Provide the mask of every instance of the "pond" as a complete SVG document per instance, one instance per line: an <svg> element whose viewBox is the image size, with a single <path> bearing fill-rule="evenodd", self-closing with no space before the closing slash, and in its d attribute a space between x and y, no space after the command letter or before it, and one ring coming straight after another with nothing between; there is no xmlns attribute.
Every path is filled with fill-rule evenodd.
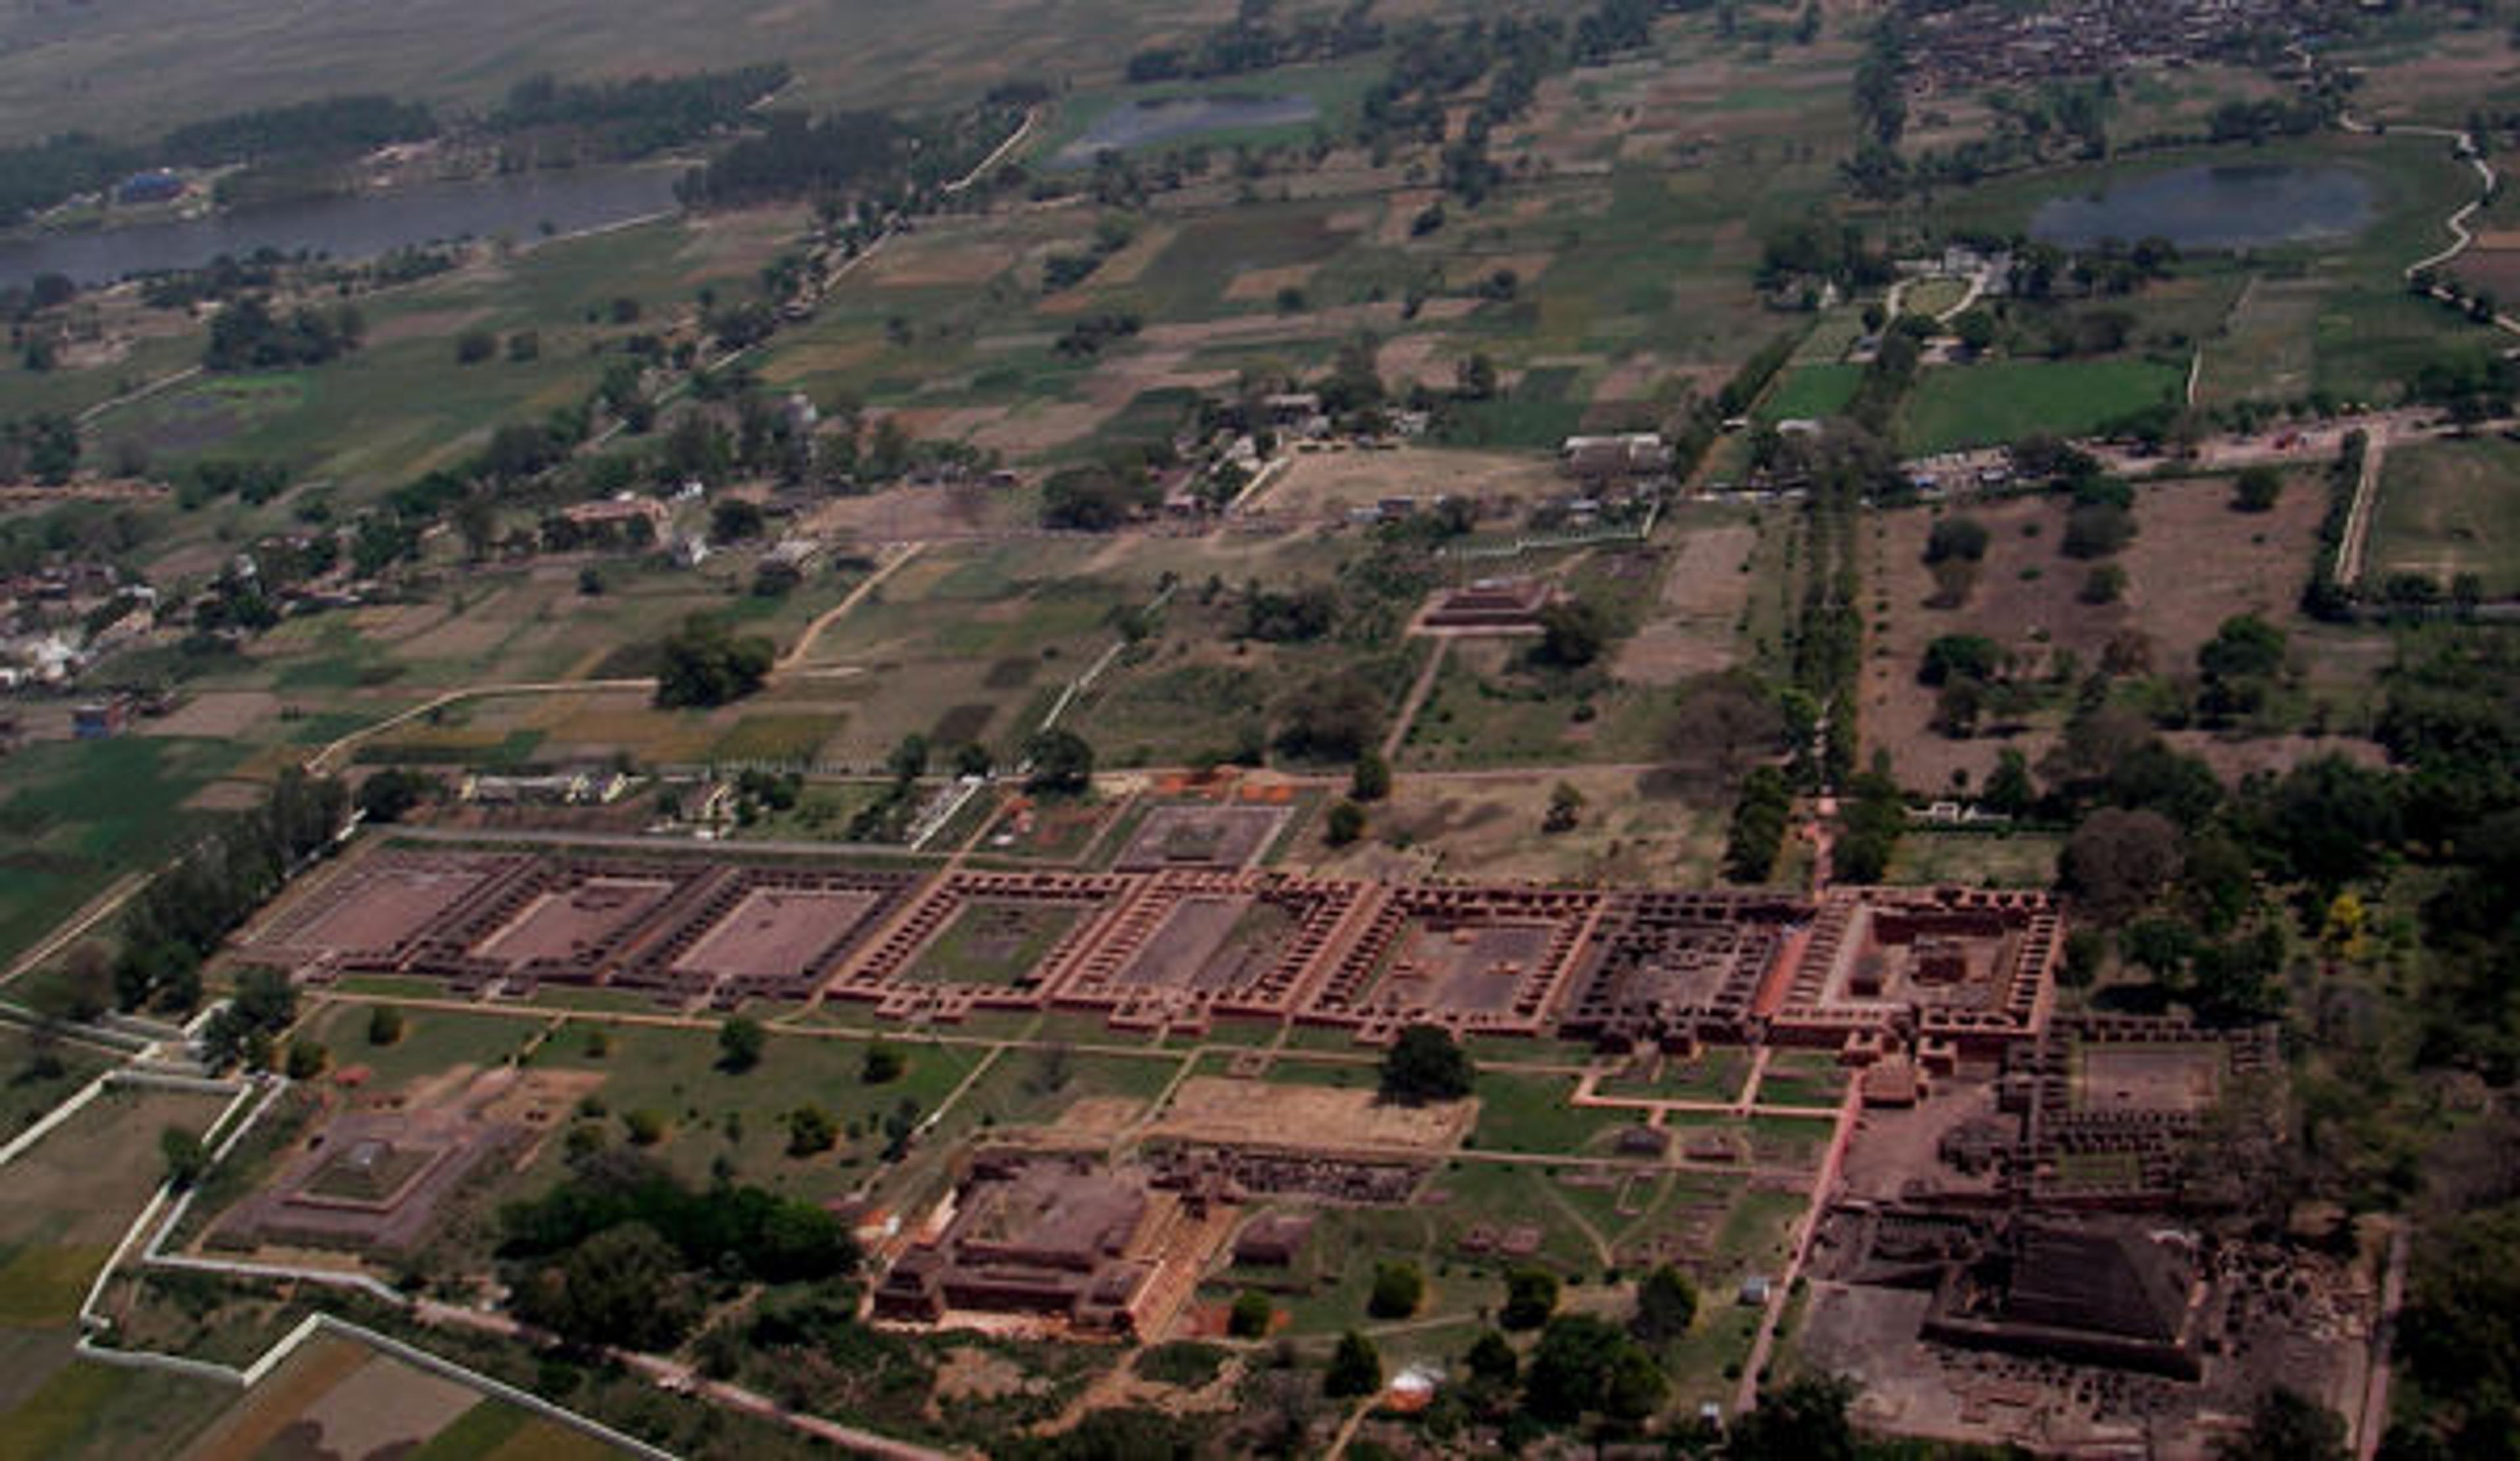
<svg viewBox="0 0 2520 1461"><path fill-rule="evenodd" d="M1096 117L1083 134L1059 149L1053 159L1062 167L1088 166L1103 151L1118 152L1202 134L1232 130L1298 125L1320 119L1319 104L1309 95L1258 96L1241 93L1147 99L1116 105Z"/></svg>
<svg viewBox="0 0 2520 1461"><path fill-rule="evenodd" d="M85 285L107 284L136 273L200 267L222 253L241 256L268 246L292 254L302 249L342 260L372 257L402 246L465 238L510 236L524 243L548 232L574 233L675 211L678 168L650 166L586 168L421 185L387 192L293 201L223 211L206 217L142 224L88 233L68 233L0 240L0 285L26 283L40 273L58 272Z"/></svg>
<svg viewBox="0 0 2520 1461"><path fill-rule="evenodd" d="M2373 210L2372 187L2362 175L2346 167L2269 164L2190 166L2123 181L2100 191L2053 198L2035 210L2029 229L2035 239L2068 247L2085 247L2108 238L2130 242L2151 237L2166 238L2183 249L2232 249L2332 240L2355 236L2371 222Z"/></svg>

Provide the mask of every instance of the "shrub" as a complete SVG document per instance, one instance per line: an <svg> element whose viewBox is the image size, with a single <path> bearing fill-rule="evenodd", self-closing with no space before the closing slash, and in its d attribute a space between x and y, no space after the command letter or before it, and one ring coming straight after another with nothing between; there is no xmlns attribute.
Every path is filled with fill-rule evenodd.
<svg viewBox="0 0 2520 1461"><path fill-rule="evenodd" d="M1423 1275L1415 1263L1404 1262L1377 1262L1368 1308L1372 1317L1383 1319L1405 1318L1415 1313L1422 1301L1424 1289Z"/></svg>

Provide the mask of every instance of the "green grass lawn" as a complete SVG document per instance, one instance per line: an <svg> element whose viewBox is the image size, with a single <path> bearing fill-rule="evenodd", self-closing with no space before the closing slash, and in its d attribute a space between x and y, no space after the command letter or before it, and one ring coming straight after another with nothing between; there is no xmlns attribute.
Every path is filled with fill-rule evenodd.
<svg viewBox="0 0 2520 1461"><path fill-rule="evenodd" d="M1635 1114L1614 1109L1579 1108L1569 1104L1574 1086L1572 1079L1489 1072L1480 1073L1475 1087L1481 1108L1471 1143L1480 1150L1545 1154L1584 1154L1612 1129L1635 1123Z"/></svg>
<svg viewBox="0 0 2520 1461"><path fill-rule="evenodd" d="M1849 364L1827 363L1802 366L1792 369L1755 411L1757 419L1765 422L1824 418L1842 410L1854 394L1865 368Z"/></svg>
<svg viewBox="0 0 2520 1461"><path fill-rule="evenodd" d="M2090 434L2122 418L2174 397L2184 377L2180 368L2141 359L2053 362L2004 362L1930 369L1921 374L1903 413L1901 439L1907 451L1919 454L2004 443L2038 431L2069 436Z"/></svg>

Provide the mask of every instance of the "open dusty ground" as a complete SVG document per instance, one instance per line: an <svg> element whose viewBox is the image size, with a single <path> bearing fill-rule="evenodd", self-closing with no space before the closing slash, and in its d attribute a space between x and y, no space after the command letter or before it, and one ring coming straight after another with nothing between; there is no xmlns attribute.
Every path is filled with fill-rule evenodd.
<svg viewBox="0 0 2520 1461"><path fill-rule="evenodd" d="M1372 1090L1274 1084L1260 1088L1246 1081L1199 1076L1183 1084L1153 1129L1153 1133L1223 1142L1285 1142L1298 1132L1306 1143L1324 1146L1415 1147L1432 1151L1450 1148L1473 1126L1478 1109L1474 1100L1412 1107L1380 1103Z"/></svg>
<svg viewBox="0 0 2520 1461"><path fill-rule="evenodd" d="M2227 618L2254 611L2276 623L2288 620L2310 569L2325 494L2314 475L2292 479L2273 512L2244 515L2228 509L2229 485L2215 480L2139 488L2136 540L2114 559L2128 577L2120 602L2094 606L2077 601L2092 565L2057 552L2067 513L2061 499L2019 499L1952 509L1987 525L1991 542L1968 602L1953 610L1925 606L1935 588L1921 553L1936 514L1923 509L1880 513L1870 522L1866 564L1867 603L1875 627L1863 681L1863 720L1868 742L1887 747L1903 782L1939 788L1960 770L1981 782L2007 745L2021 749L2035 762L2054 739L2052 718L2012 738L1949 739L1932 729L1937 691L1916 682L1926 643L1945 634L1979 633L2002 644L2033 679L2048 674L2069 650L2085 675L2097 667L2113 637L2139 635L2155 672L2192 674L2195 650Z"/></svg>
<svg viewBox="0 0 2520 1461"><path fill-rule="evenodd" d="M1738 620L1750 595L1751 579L1746 570L1758 530L1744 523L1691 532L1681 540L1656 600L1643 624L1620 648L1614 665L1619 678L1644 685L1671 686L1695 675L1729 668L1734 661Z"/></svg>
<svg viewBox="0 0 2520 1461"><path fill-rule="evenodd" d="M1569 485L1549 461L1533 454L1497 454L1414 448L1385 452L1346 452L1298 454L1249 508L1275 516L1328 517L1389 498L1404 497L1428 502L1439 496L1469 497L1485 502L1514 501L1526 506L1568 491Z"/></svg>

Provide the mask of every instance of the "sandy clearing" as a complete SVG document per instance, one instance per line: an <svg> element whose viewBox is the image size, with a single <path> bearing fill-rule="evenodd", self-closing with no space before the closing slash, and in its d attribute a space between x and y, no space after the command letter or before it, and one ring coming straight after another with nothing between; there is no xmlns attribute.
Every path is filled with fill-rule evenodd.
<svg viewBox="0 0 2520 1461"><path fill-rule="evenodd" d="M1741 569L1757 542L1757 530L1745 523L1696 531L1683 539L1668 568L1657 603L1646 623L1620 648L1615 671L1621 679L1651 686L1674 686L1695 675L1728 668L1735 659L1738 618L1747 600L1752 580Z"/></svg>

